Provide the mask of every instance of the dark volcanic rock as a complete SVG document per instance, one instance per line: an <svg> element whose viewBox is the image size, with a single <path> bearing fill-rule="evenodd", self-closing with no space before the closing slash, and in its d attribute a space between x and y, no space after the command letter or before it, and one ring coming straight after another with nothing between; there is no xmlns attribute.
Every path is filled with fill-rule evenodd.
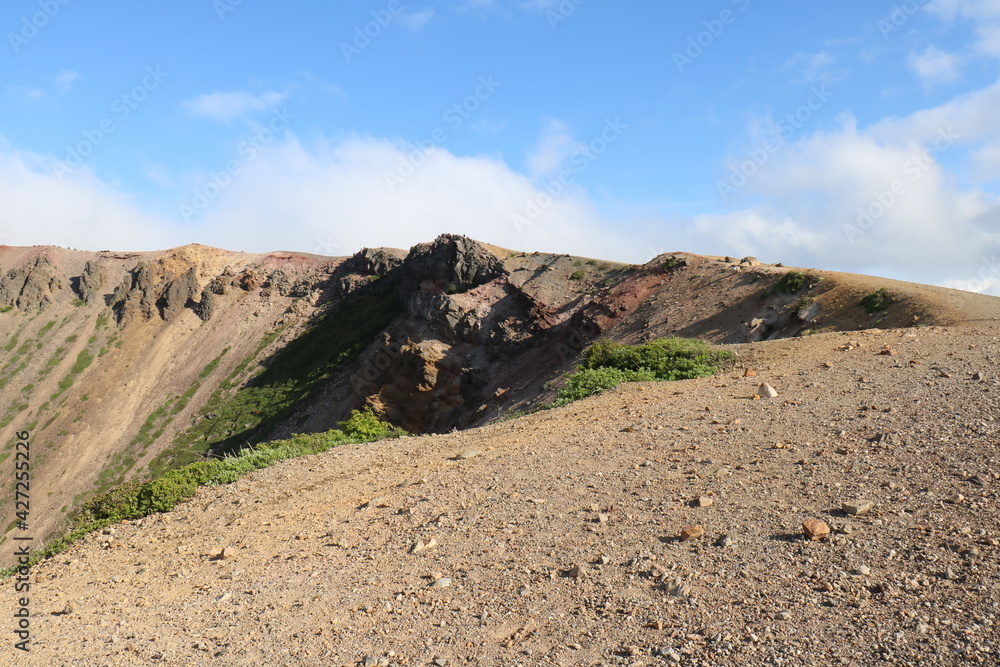
<svg viewBox="0 0 1000 667"><path fill-rule="evenodd" d="M87 261L83 272L77 282L77 292L82 300L89 303L98 295L98 291L103 287L106 279L106 275L102 266L98 263L94 261Z"/></svg>
<svg viewBox="0 0 1000 667"><path fill-rule="evenodd" d="M183 276L172 281L167 285L162 299L158 302L158 306L164 319L169 320L176 316L193 298L198 292L198 282L195 270L192 266Z"/></svg>
<svg viewBox="0 0 1000 667"><path fill-rule="evenodd" d="M193 266L180 275L163 275L163 268L142 262L128 274L112 295L111 306L119 325L125 325L134 318L150 319L157 315L166 320L174 318L186 307L195 307L191 299L199 292L196 272Z"/></svg>
<svg viewBox="0 0 1000 667"><path fill-rule="evenodd" d="M63 284L56 274L55 269L47 257L39 256L34 261L9 271L0 282L0 307L7 308L15 306L21 310L36 309L43 310L53 303L55 294L64 288Z"/></svg>
<svg viewBox="0 0 1000 667"><path fill-rule="evenodd" d="M402 259L383 249L364 248L347 260L341 266L341 272L356 273L362 275L383 277L403 263Z"/></svg>
<svg viewBox="0 0 1000 667"><path fill-rule="evenodd" d="M404 269L409 280L418 285L426 281L430 281L451 294L464 292L507 274L503 264L499 258L476 241L463 236L453 235L441 235L433 243L414 246L404 262Z"/></svg>

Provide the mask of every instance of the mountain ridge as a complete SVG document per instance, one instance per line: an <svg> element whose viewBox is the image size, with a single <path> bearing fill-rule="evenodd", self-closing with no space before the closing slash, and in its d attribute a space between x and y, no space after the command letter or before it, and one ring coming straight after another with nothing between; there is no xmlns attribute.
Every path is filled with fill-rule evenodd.
<svg viewBox="0 0 1000 667"><path fill-rule="evenodd" d="M298 253L237 253L195 244L160 252L80 252L51 247L0 248L0 328L4 358L0 365L4 458L9 458L15 432L29 430L43 445L36 471L39 535L55 534L76 505L94 492L200 458L296 433L326 431L357 407L371 407L392 422L414 432L443 432L486 424L502 415L530 411L552 399L560 377L573 367L588 344L601 336L632 344L667 335L691 336L727 344L820 331L949 323L974 316L996 316L992 298L893 281L761 264L755 261L667 252L640 267L566 255L517 252L449 234L410 249L364 249L349 257L332 258ZM868 314L858 303L865 295L888 285L895 301L885 309ZM796 273L802 277L790 294L778 282Z"/></svg>

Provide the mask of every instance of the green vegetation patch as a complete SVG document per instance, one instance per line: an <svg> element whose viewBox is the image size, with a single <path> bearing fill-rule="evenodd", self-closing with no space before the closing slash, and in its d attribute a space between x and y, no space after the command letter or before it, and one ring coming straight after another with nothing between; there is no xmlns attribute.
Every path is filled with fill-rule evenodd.
<svg viewBox="0 0 1000 667"><path fill-rule="evenodd" d="M263 370L256 372L257 360L261 352L276 339L280 332L273 332L221 383L202 409L202 419L174 441L173 445L150 463L150 468L155 474L198 458L206 451L223 454L260 442L275 425L287 417L298 404L310 397L320 384L349 362L373 340L400 312L402 306L391 284L373 283L369 288L354 292L335 304L301 335L261 364Z"/></svg>
<svg viewBox="0 0 1000 667"><path fill-rule="evenodd" d="M272 442L219 459L203 460L172 470L152 481L127 483L87 501L75 515L67 532L33 555L32 564L53 556L64 551L76 540L93 531L124 520L134 520L156 513L169 511L179 503L191 498L199 487L235 482L246 473L267 467L278 461L323 452L343 444L369 442L388 437L397 437L405 433L378 418L370 411L354 411L338 428L321 434L295 435L290 439ZM16 568L0 571L0 579L14 576Z"/></svg>
<svg viewBox="0 0 1000 667"><path fill-rule="evenodd" d="M793 270L785 273L777 282L771 290L776 294L795 294L799 292L810 284L810 276L798 271Z"/></svg>
<svg viewBox="0 0 1000 667"><path fill-rule="evenodd" d="M882 311L887 310L895 301L889 291L885 288L880 288L864 297L858 304L864 308L867 314L872 314Z"/></svg>
<svg viewBox="0 0 1000 667"><path fill-rule="evenodd" d="M624 345L608 340L598 341L589 348L579 369L570 375L551 407L558 407L586 397L601 391L613 388L626 381L671 381L710 376L716 373L725 362L733 358L734 354L698 340L668 337L655 340L639 346Z"/></svg>

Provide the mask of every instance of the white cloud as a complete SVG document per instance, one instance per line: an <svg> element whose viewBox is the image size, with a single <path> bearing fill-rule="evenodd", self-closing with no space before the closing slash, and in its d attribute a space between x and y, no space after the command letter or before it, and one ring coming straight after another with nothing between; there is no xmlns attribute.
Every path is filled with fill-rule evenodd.
<svg viewBox="0 0 1000 667"><path fill-rule="evenodd" d="M418 12L404 12L399 14L396 19L405 27L412 31L417 31L423 28L435 15L435 11L429 8Z"/></svg>
<svg viewBox="0 0 1000 667"><path fill-rule="evenodd" d="M461 233L477 239L517 249L555 251L638 259L644 250L604 225L594 206L580 192L569 192L550 200L525 177L494 157L460 157L440 148L427 155L411 176L393 189L385 177L408 161L409 147L372 138L353 138L335 143L324 142L306 146L294 140L267 148L204 213L197 224L211 244L233 246L235 229L242 247L316 250L333 247L346 254L365 246L387 245L405 247L431 239L443 232ZM524 214L532 204L538 207L529 217ZM528 223L514 221L520 215Z"/></svg>
<svg viewBox="0 0 1000 667"><path fill-rule="evenodd" d="M847 76L846 71L835 69L836 60L828 51L823 51L815 53L808 53L798 52L779 67L781 70L796 73L791 83L796 84L829 83L839 82Z"/></svg>
<svg viewBox="0 0 1000 667"><path fill-rule="evenodd" d="M509 124L507 120L482 119L475 122L471 127L471 129L482 134L498 134L508 127Z"/></svg>
<svg viewBox="0 0 1000 667"><path fill-rule="evenodd" d="M550 119L545 122L537 146L528 154L527 161L529 171L533 177L539 177L555 173L564 166L567 160L583 148L582 144L573 136L567 124L559 119Z"/></svg>
<svg viewBox="0 0 1000 667"><path fill-rule="evenodd" d="M113 248L123 248L140 250L162 248L184 243L181 236L171 232L168 221L143 211L126 196L96 178L82 168L60 179L53 175L53 158L16 150L4 141L0 141L0 234L7 245L59 244L70 247L95 250Z"/></svg>
<svg viewBox="0 0 1000 667"><path fill-rule="evenodd" d="M959 19L963 19L973 23L976 38L971 47L972 51L982 56L992 58L1000 58L1000 0L933 0L927 6L928 11L939 16L948 23L952 23Z"/></svg>
<svg viewBox="0 0 1000 667"><path fill-rule="evenodd" d="M553 199L497 157L460 157L440 148L429 155L401 185L391 188L385 176L410 159L412 147L384 140L360 137L337 141L319 140L306 146L294 137L265 146L199 215L182 224L177 204L190 202L191 191L181 194L178 202L163 208L172 212L170 218L143 210L125 193L96 178L84 167L60 179L53 175L53 158L18 151L0 142L0 235L10 245L58 244L83 249L149 250L198 242L235 250L260 251L281 250L350 254L364 246L409 247L449 231L515 249L569 252L634 262L649 258L638 240L619 234L608 225L582 191L571 189ZM148 165L146 175L167 185L174 181L160 166Z"/></svg>
<svg viewBox="0 0 1000 667"><path fill-rule="evenodd" d="M55 78L55 83L57 91L61 94L67 94L72 88L76 81L82 78L81 74L77 72L69 70L63 70Z"/></svg>
<svg viewBox="0 0 1000 667"><path fill-rule="evenodd" d="M959 55L943 51L931 45L921 52L911 52L909 59L909 66L924 83L947 83L955 81L959 77L962 59Z"/></svg>
<svg viewBox="0 0 1000 667"><path fill-rule="evenodd" d="M180 104L193 115L219 121L229 121L240 118L251 112L261 112L271 110L281 104L289 95L272 91L256 95L244 91L228 92L219 92L199 95L189 100L184 101Z"/></svg>
<svg viewBox="0 0 1000 667"><path fill-rule="evenodd" d="M696 217L689 227L689 242L700 247L713 242L720 252L736 255L752 254L793 265L893 275L905 279L992 287L978 276L978 265L1000 251L1000 198L968 180L977 169L995 179L1000 153L1000 120L996 113L1000 83L903 118L890 118L862 129L851 116L843 116L840 128L815 133L780 148L749 180L736 197L748 197L742 209Z"/></svg>

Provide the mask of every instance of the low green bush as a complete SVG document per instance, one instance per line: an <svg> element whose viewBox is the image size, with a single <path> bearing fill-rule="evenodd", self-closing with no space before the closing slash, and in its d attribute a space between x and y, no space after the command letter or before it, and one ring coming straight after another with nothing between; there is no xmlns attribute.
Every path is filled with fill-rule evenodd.
<svg viewBox="0 0 1000 667"><path fill-rule="evenodd" d="M808 285L808 276L801 272L792 270L785 273L773 287L774 294L796 294Z"/></svg>
<svg viewBox="0 0 1000 667"><path fill-rule="evenodd" d="M320 434L297 434L286 440L270 442L223 458L199 461L167 472L158 478L144 482L128 482L85 502L74 518L68 532L35 554L32 562L37 562L62 552L75 540L90 532L124 520L135 520L152 514L171 511L177 504L193 497L199 487L235 482L246 473L269 466L278 461L322 452L343 444L375 441L388 437L398 437L405 434L401 429L382 421L370 410L355 411L335 429ZM0 578L11 576L14 570L2 570Z"/></svg>
<svg viewBox="0 0 1000 667"><path fill-rule="evenodd" d="M865 309L867 314L871 314L888 309L894 302L893 297L886 288L880 288L864 297L858 304Z"/></svg>
<svg viewBox="0 0 1000 667"><path fill-rule="evenodd" d="M623 345L610 340L598 340L588 350L578 370L567 377L565 385L558 393L555 401L551 407L558 407L601 391L613 388L626 381L671 381L710 376L717 372L722 365L734 356L731 352L718 349L708 343L698 340L668 337L655 340L642 345Z"/></svg>

